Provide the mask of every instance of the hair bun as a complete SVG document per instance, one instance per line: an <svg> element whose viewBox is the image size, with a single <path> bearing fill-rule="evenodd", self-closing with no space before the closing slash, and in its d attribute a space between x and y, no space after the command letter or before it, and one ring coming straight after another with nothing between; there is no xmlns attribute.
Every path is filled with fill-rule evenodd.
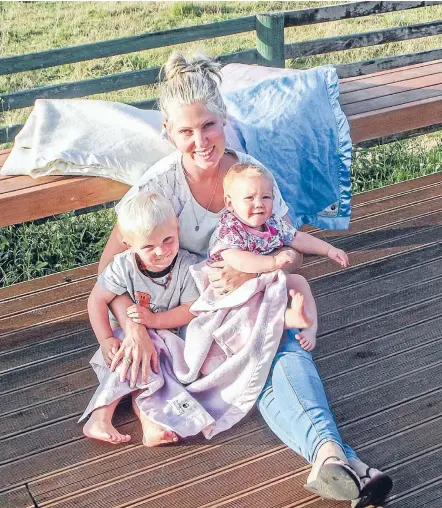
<svg viewBox="0 0 442 508"><path fill-rule="evenodd" d="M199 73L206 76L217 79L221 82L221 64L208 57L202 53L197 53L187 58L182 52L175 51L170 56L162 69L163 76L165 80L170 80L181 74L189 72Z"/></svg>

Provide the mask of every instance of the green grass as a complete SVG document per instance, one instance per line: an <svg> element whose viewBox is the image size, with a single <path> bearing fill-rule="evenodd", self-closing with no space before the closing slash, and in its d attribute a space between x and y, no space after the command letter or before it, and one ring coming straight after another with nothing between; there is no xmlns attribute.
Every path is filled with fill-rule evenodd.
<svg viewBox="0 0 442 508"><path fill-rule="evenodd" d="M266 12L292 10L341 2L67 2L0 2L0 15L2 22L0 33L0 55L8 56L117 38L159 30L189 26ZM0 286L6 285L97 261L114 221L113 211L105 210L78 217L68 214L61 220L38 225L28 224L0 229ZM255 47L255 34L251 32L233 36L111 57L0 77L0 93L98 77L109 74L141 69L163 64L173 48L190 51L202 48L210 55L218 55ZM441 134L433 134L369 149L355 149L352 179L355 193L442 170ZM286 29L286 43L368 31L441 19L442 4L424 8L295 28ZM442 35L425 38L286 61L286 65L295 68L303 68L326 63L336 64L432 49L442 46ZM93 96L89 98L129 102L156 97L156 86L144 86ZM0 125L23 123L29 114L30 107L22 110L0 113Z"/></svg>

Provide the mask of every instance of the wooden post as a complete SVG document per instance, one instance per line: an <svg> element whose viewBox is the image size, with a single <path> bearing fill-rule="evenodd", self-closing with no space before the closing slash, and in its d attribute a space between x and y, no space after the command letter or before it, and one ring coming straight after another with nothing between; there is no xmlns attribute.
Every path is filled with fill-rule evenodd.
<svg viewBox="0 0 442 508"><path fill-rule="evenodd" d="M285 67L284 50L284 13L275 13L271 14L264 14L256 15L256 47L259 54L259 58L258 63L262 65L274 67Z"/></svg>

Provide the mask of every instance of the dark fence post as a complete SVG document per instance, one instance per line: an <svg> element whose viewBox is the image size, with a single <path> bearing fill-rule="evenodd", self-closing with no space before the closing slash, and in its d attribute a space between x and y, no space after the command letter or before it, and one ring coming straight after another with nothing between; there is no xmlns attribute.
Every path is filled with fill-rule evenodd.
<svg viewBox="0 0 442 508"><path fill-rule="evenodd" d="M274 67L285 67L284 50L284 13L276 13L272 14L262 14L256 16L256 47L259 54L259 59L258 63L262 65Z"/></svg>

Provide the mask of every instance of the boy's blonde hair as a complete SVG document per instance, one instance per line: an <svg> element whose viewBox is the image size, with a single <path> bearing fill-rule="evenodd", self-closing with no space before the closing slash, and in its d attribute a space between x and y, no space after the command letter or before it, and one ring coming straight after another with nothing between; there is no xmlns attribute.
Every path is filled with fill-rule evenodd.
<svg viewBox="0 0 442 508"><path fill-rule="evenodd" d="M171 220L176 220L176 215L172 205L166 198L158 194L150 192L141 192L135 196L124 200L120 205L117 222L120 230L122 234L133 234L139 236L146 236L150 234L155 227L163 225Z"/></svg>
<svg viewBox="0 0 442 508"><path fill-rule="evenodd" d="M273 177L269 170L264 167L252 164L234 164L229 170L225 176L223 180L224 196L228 195L231 188L238 176L263 176L273 183Z"/></svg>
<svg viewBox="0 0 442 508"><path fill-rule="evenodd" d="M225 121L226 117L226 108L218 86L221 81L221 65L203 54L198 53L188 57L179 52L175 51L170 56L161 70L161 77L165 80L160 84L159 99L159 104L165 123L169 122L170 115L177 107L202 102L208 110L217 115Z"/></svg>

